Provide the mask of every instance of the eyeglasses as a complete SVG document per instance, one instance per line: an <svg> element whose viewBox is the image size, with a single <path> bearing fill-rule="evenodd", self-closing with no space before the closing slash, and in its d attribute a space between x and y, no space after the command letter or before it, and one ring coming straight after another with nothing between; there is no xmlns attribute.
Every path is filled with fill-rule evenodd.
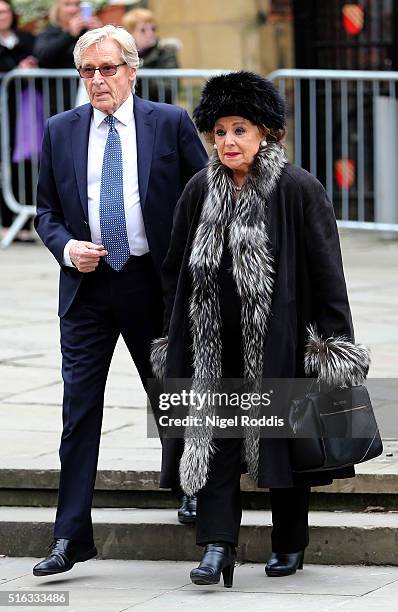
<svg viewBox="0 0 398 612"><path fill-rule="evenodd" d="M79 75L85 79L89 79L94 77L96 71L99 70L100 74L104 77L114 76L117 72L119 66L126 65L126 62L118 64L107 64L100 66L96 67L90 66L85 66L78 68Z"/></svg>

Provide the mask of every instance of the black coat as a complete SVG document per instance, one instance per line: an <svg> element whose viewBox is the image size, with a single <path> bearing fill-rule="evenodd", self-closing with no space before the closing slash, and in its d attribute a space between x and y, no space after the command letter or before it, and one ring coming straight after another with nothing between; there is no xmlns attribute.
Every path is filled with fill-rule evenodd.
<svg viewBox="0 0 398 612"><path fill-rule="evenodd" d="M144 69L173 69L178 68L178 64L176 52L177 45L170 43L166 44L158 40L154 46L145 50L139 54ZM151 78L147 82L147 90L143 87L142 80L137 79L135 93L140 96L146 93L149 100L169 103L173 103L172 81L166 78L162 82L164 89L164 99L160 99L157 80ZM175 82L176 88L178 90L178 82Z"/></svg>
<svg viewBox="0 0 398 612"><path fill-rule="evenodd" d="M61 69L74 68L73 51L76 43L80 35L87 30L82 30L79 36L73 36L68 32L64 31L61 27L50 23L44 31L37 35L34 49L34 53L38 60L41 68Z"/></svg>
<svg viewBox="0 0 398 612"><path fill-rule="evenodd" d="M70 69L74 68L73 50L80 35L88 30L83 29L78 36L73 36L58 26L50 23L45 30L36 37L34 52L39 62L39 67L49 69ZM69 78L62 79L62 102L56 79L50 77L49 82L49 112L50 116L75 107L76 95L72 93L71 86L71 82Z"/></svg>
<svg viewBox="0 0 398 612"><path fill-rule="evenodd" d="M353 330L342 263L339 240L333 207L320 183L306 171L287 163L268 202L268 232L276 273L272 297L272 314L263 348L263 378L305 377L304 362L309 324L315 324L323 340L343 336L353 342ZM208 181L205 168L194 176L187 185L176 207L171 243L163 268L163 279L166 308L164 335L168 337L166 371L166 378L186 378L192 376L192 341L189 317L189 300L192 293L192 281L188 266L192 243L208 189ZM260 441L258 468L258 487L288 487L302 484L317 485L330 484L334 478L343 478L355 476L354 467L327 473L310 473L299 475L292 473L287 439L264 439ZM178 485L178 471L183 445L183 440L165 439L163 443L161 487L174 487Z"/></svg>
<svg viewBox="0 0 398 612"><path fill-rule="evenodd" d="M15 33L18 39L18 41L14 48L10 49L0 43L0 72L7 72L17 67L20 61L33 54L34 43L35 39L34 35L29 32L27 32L16 30Z"/></svg>

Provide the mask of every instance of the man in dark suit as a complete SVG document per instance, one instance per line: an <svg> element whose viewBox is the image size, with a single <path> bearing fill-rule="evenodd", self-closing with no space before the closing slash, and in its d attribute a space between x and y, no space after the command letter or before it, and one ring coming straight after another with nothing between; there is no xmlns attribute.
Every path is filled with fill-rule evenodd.
<svg viewBox="0 0 398 612"><path fill-rule="evenodd" d="M207 155L186 112L178 107L144 101L130 93L136 77L138 56L133 37L123 29L108 25L88 32L78 40L74 53L75 63L84 82L91 103L49 118L45 131L37 194L36 230L61 266L59 302L63 378L64 382L63 429L60 450L61 469L58 504L52 549L48 557L35 566L33 573L39 576L66 572L77 562L96 556L91 519L91 508L97 465L105 385L112 356L118 337L122 334L144 385L152 375L149 363L150 343L162 329L162 301L159 272L168 247L174 207L186 183L207 162Z"/></svg>

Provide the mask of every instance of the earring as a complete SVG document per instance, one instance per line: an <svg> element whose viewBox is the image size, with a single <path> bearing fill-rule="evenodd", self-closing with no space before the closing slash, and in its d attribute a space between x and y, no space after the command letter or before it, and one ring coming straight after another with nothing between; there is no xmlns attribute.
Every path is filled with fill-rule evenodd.
<svg viewBox="0 0 398 612"><path fill-rule="evenodd" d="M267 142L266 140L262 140L260 144L261 146L261 147L265 148L267 146Z"/></svg>
<svg viewBox="0 0 398 612"><path fill-rule="evenodd" d="M217 144L215 143L214 142L213 147L216 151L217 149Z"/></svg>

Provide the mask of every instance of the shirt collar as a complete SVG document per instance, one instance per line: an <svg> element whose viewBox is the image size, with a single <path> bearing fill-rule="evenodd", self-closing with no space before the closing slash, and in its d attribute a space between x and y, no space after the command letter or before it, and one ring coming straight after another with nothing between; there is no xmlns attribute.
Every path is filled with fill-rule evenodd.
<svg viewBox="0 0 398 612"><path fill-rule="evenodd" d="M126 125L130 122L133 116L134 104L133 94L130 94L123 104L113 113L115 118L123 124ZM94 124L97 129L106 117L108 115L93 107L93 116Z"/></svg>

